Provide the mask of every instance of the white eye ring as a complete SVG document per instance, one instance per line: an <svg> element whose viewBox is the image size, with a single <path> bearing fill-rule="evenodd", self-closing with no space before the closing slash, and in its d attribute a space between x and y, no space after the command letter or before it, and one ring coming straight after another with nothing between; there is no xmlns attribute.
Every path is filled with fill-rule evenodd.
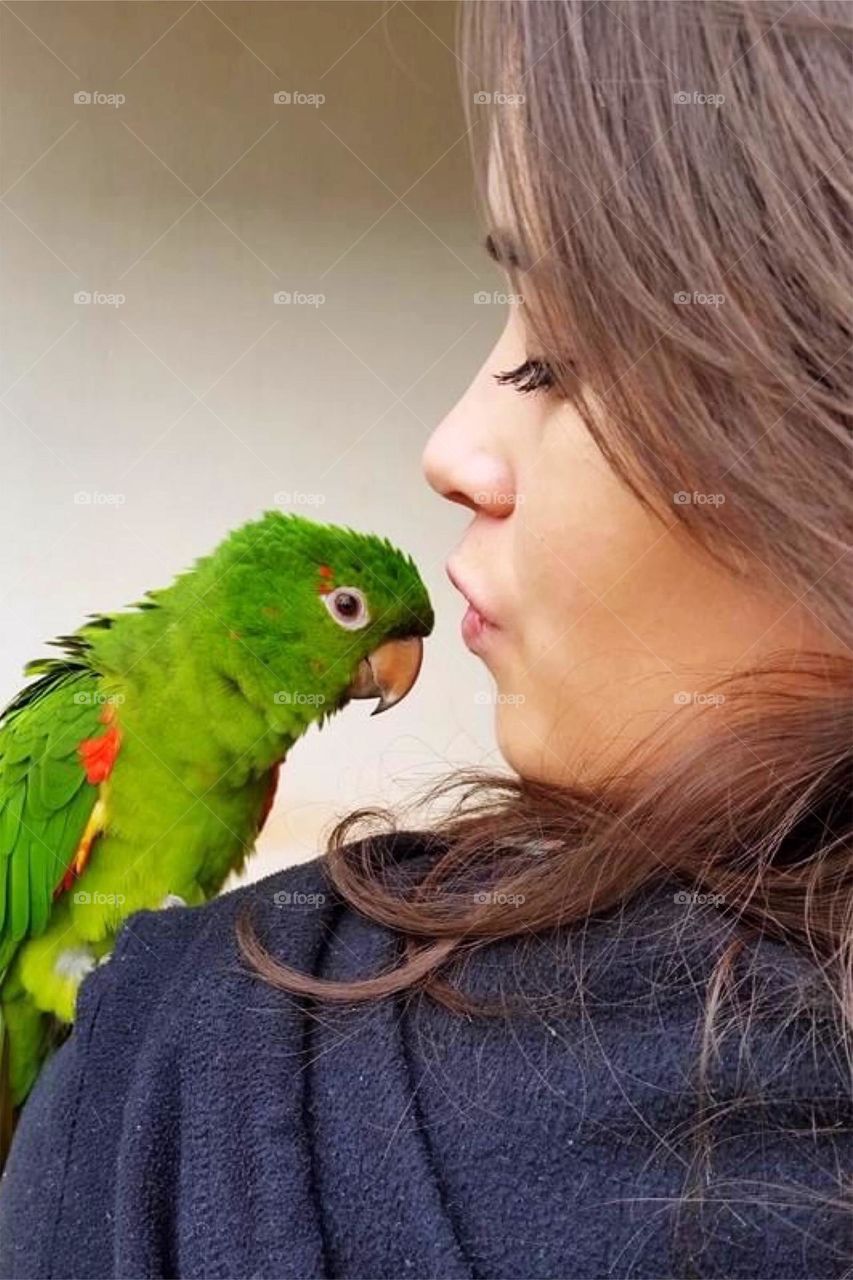
<svg viewBox="0 0 853 1280"><path fill-rule="evenodd" d="M341 627L354 630L363 628L371 620L366 600L360 589L348 586L341 586L323 595L324 604L335 622ZM358 607L358 613L350 616L340 612L340 606L350 609L352 598L356 600ZM347 599L347 605L343 604L343 599Z"/></svg>

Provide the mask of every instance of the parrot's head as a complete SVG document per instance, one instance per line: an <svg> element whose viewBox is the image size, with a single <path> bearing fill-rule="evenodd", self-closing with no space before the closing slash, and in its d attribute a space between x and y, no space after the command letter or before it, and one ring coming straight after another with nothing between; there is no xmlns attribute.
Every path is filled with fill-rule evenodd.
<svg viewBox="0 0 853 1280"><path fill-rule="evenodd" d="M433 630L434 616L429 596L412 558L393 546L387 539L277 511L271 511L233 532L203 566L211 584L207 601L223 621L229 658L228 670L256 704L264 702L271 724L286 733L332 715L353 699L377 698L374 715L398 703L414 685L421 666L423 641Z"/></svg>

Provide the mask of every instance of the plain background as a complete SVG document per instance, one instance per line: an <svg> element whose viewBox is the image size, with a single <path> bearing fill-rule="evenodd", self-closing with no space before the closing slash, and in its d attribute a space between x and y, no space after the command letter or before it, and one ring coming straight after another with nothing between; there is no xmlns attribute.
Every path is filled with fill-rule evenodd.
<svg viewBox="0 0 853 1280"><path fill-rule="evenodd" d="M230 529L274 506L386 536L415 556L433 597L438 619L418 684L401 706L375 718L358 702L297 744L283 769L277 802L248 873L251 878L316 854L330 823L355 805L398 802L460 764L501 765L492 734L492 681L458 635L464 605L445 578L444 565L472 517L428 490L418 461L428 435L464 390L503 326L503 306L476 299L502 283L481 247L454 48L455 3L187 1L13 3L0 7L2 46L2 398L3 464L0 695L4 704L20 685L24 661L51 651L44 642L81 625L89 612L121 609L213 548ZM119 303L74 301L79 293L124 296Z"/></svg>

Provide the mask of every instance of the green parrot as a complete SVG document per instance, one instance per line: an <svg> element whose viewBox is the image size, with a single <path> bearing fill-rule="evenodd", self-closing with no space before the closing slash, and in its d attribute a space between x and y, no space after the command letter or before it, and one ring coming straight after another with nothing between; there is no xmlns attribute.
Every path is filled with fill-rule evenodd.
<svg viewBox="0 0 853 1280"><path fill-rule="evenodd" d="M236 529L169 586L114 614L96 614L76 632L50 642L64 649L64 657L31 660L23 673L35 677L0 714L0 1118L7 1147L16 1117L48 1052L69 1031L80 981L110 954L121 921L137 910L202 903L218 892L229 873L242 868L270 811L282 761L311 723L321 724L355 698L379 698L373 715L399 702L415 682L434 619L431 602L414 562L384 539L274 510Z"/></svg>

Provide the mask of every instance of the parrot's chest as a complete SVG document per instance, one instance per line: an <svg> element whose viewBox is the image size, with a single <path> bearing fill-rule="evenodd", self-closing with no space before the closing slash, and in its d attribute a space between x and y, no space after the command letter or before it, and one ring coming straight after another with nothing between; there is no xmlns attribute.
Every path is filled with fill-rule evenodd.
<svg viewBox="0 0 853 1280"><path fill-rule="evenodd" d="M102 882L144 906L157 906L166 894L178 895L190 902L203 901L217 893L230 873L241 870L270 812L276 792L279 765L233 788L221 775L215 786L201 789L195 777L192 781L158 775L156 786L140 789L140 779L116 772L104 788L105 829L87 868L87 880Z"/></svg>

